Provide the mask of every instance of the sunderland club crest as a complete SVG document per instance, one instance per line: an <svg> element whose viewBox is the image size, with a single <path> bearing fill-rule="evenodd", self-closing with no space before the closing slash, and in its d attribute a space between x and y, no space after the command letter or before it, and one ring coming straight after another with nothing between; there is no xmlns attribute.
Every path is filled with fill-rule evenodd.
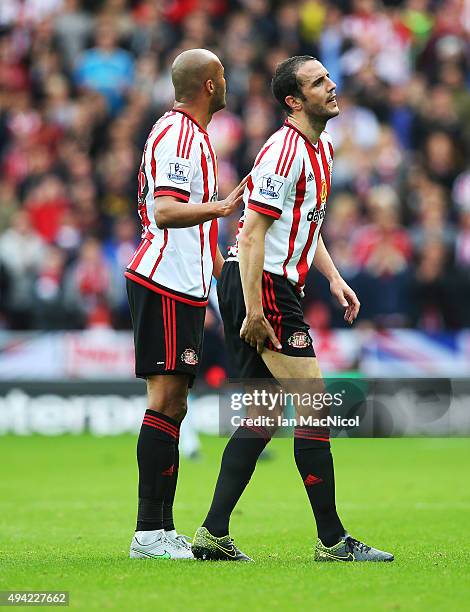
<svg viewBox="0 0 470 612"><path fill-rule="evenodd" d="M189 365L193 366L198 364L198 357L196 353L193 349L189 348L187 348L182 354L181 356L181 360L188 365Z"/></svg>
<svg viewBox="0 0 470 612"><path fill-rule="evenodd" d="M294 348L302 349L307 347L311 345L311 339L308 333L301 331L297 331L292 334L288 339L288 344Z"/></svg>

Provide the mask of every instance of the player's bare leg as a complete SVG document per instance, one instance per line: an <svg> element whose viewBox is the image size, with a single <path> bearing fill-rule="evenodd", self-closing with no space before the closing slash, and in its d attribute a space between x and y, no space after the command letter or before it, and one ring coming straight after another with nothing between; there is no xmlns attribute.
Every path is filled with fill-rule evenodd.
<svg viewBox="0 0 470 612"><path fill-rule="evenodd" d="M137 455L139 471L139 500L136 533L131 544L131 557L172 558L192 558L187 540L182 536L178 536L173 523L173 501L175 495L179 463L178 441L180 425L186 413L189 376L182 374L156 375L147 378L147 389L148 405L141 428L137 448Z"/></svg>
<svg viewBox="0 0 470 612"><path fill-rule="evenodd" d="M264 349L261 356L270 371L277 380L282 380L291 378L300 380L303 379L320 380L322 376L319 364L317 358L305 357L292 357L279 352L276 352L268 349Z"/></svg>
<svg viewBox="0 0 470 612"><path fill-rule="evenodd" d="M161 375L149 376L147 379L147 387L148 409L168 416L180 422L182 421L186 414L189 377L183 374L173 374L169 375Z"/></svg>

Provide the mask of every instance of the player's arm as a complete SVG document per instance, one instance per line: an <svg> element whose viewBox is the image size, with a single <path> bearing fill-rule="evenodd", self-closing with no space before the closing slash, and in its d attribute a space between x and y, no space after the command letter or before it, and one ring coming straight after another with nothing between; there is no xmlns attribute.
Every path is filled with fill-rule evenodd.
<svg viewBox="0 0 470 612"><path fill-rule="evenodd" d="M210 220L231 215L241 204L243 199L243 193L247 178L246 176L233 191L223 200L213 202L201 203L188 202L182 201L175 196L165 195L155 197L155 206L154 211L156 224L159 229L170 228L182 228L195 226Z"/></svg>
<svg viewBox="0 0 470 612"><path fill-rule="evenodd" d="M218 280L225 260L218 246L217 246L215 259L214 262L213 272L213 276Z"/></svg>
<svg viewBox="0 0 470 612"><path fill-rule="evenodd" d="M265 239L266 233L274 221L273 217L258 213L253 210L248 210L244 224L238 240L240 273L246 309L246 315L240 331L240 337L254 348L261 354L263 350L266 339L270 339L276 348L281 348L281 344L277 338L272 327L264 315L262 304L262 277L265 253Z"/></svg>
<svg viewBox="0 0 470 612"><path fill-rule="evenodd" d="M270 339L276 348L282 348L279 340L276 336L272 327L264 315L262 304L262 280L265 258L265 242L266 234L273 223L280 218L286 198L297 171L296 164L292 167L291 179L279 171L280 158L283 154L282 143L271 143L256 160L245 192L247 213L238 241L240 271L246 310L246 315L240 331L240 337L254 348L261 354L263 350L266 339Z"/></svg>
<svg viewBox="0 0 470 612"><path fill-rule="evenodd" d="M344 280L341 276L333 262L327 250L321 235L320 234L318 241L317 247L314 258L313 263L317 270L325 276L330 284L330 290L332 294L345 309L344 320L351 324L357 317L360 307L360 303L355 293Z"/></svg>

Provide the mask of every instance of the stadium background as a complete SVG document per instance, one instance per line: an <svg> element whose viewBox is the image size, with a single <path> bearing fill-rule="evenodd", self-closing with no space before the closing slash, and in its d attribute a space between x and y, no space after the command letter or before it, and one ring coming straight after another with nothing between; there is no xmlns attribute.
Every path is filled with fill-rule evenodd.
<svg viewBox="0 0 470 612"><path fill-rule="evenodd" d="M128 0L3 0L0 13L0 380L24 379L47 380L102 378L132 379L133 355L123 270L139 240L136 207L136 176L143 145L154 120L173 104L170 68L174 56L182 49L203 46L215 50L225 63L228 85L228 109L215 115L209 127L219 159L221 198L249 171L259 147L283 119L268 89L276 62L298 52L317 55L327 66L339 92L342 114L328 125L336 147L334 178L323 235L335 262L363 304L353 330L346 331L341 309L330 299L327 281L312 270L306 286L305 311L325 373L355 370L374 376L470 376L470 275L470 127L469 56L470 3L460 0L356 1L344 2L307 1L286 3L263 0L184 0L163 2ZM216 389L225 379L227 363L214 290L207 316L200 384ZM234 237L238 216L220 221L220 243L223 253Z"/></svg>
<svg viewBox="0 0 470 612"><path fill-rule="evenodd" d="M268 89L275 63L297 52L316 54L327 66L340 94L342 114L328 125L336 148L334 182L323 236L342 274L360 296L362 308L355 330L414 329L422 335L388 335L393 351L380 344L379 350L410 367L429 359L436 375L444 358L464 363L462 373L470 373L468 336L454 333L470 326L470 174L467 161L470 143L470 108L468 50L469 2L398 1L298 2L195 0L167 2L47 0L3 0L0 10L0 290L0 319L3 378L11 377L11 331L28 330L130 329L122 271L138 241L136 206L136 173L144 141L154 120L173 103L169 68L176 53L185 48L205 46L215 50L225 63L228 83L228 108L214 116L209 128L219 159L222 198L248 171L260 145L282 120ZM353 366L345 344L357 355L370 348L377 353L372 334L346 336L329 332L344 327L340 310L330 301L327 283L313 272L307 284L306 317L317 336L317 349L322 361L341 354L333 369ZM207 316L203 379L216 386L224 376L225 354L216 307ZM233 239L237 218L220 222L220 242L223 250ZM48 359L38 359L28 346L21 357L45 367ZM105 345L120 347L109 335Z"/></svg>
<svg viewBox="0 0 470 612"><path fill-rule="evenodd" d="M215 115L208 129L218 155L222 198L249 170L259 147L283 119L268 89L275 63L292 54L312 53L326 65L338 88L341 115L327 125L335 144L333 183L323 235L335 262L363 305L354 329L345 329L341 311L330 300L327 283L313 271L308 279L305 307L324 373L353 372L367 376L470 377L470 46L470 2L466 0L365 0L280 2L264 0L1 0L0 5L0 434L114 434L109 440L84 436L50 438L10 435L0 438L1 463L11 468L2 478L3 500L2 560L10 562L7 588L68 585L83 608L156 603L145 581L153 570L124 566L129 526L134 519L134 437L145 405L144 386L132 380L133 354L123 270L139 240L136 209L136 177L143 145L154 120L173 104L170 66L177 52L194 46L213 49L226 65L228 109ZM367 534L395 547L397 533L407 541L396 552L413 560L372 584L356 573L357 606L368 609L359 592L367 588L371 608L382 606L381 589L388 586L390 607L430 608L464 598L460 576L470 560L459 526L470 502L457 474L468 462L468 440L382 440L361 441L354 451L338 439L339 481L347 516ZM244 602L256 609L269 591L273 608L302 607L311 594L301 585L289 593L284 581L296 582L299 571L311 572L306 556L298 566L303 535L267 519L264 503L296 515L299 527L312 525L300 490L284 472L289 450L280 440L240 508L253 521L244 541L261 557L256 580L244 569L238 573ZM190 404L196 430L216 432L217 390L226 376L226 357L217 305L213 299L207 315L201 378ZM176 509L183 530L192 531L206 507L224 440L203 437L201 462L185 462ZM317 587L315 605L353 607L354 587L325 570L330 586ZM180 602L204 610L197 595L202 569L185 576L188 587ZM209 578L215 593L224 598L231 573L221 568ZM221 251L234 239L236 217L220 222ZM281 503L268 484L276 480L289 492L290 506ZM428 589L422 576L431 580L439 572L440 592ZM436 502L436 483L447 482L448 489ZM96 575L103 578L103 594L92 589ZM461 432L470 432L464 405ZM174 575L158 568L169 584L176 584ZM445 555L449 545L459 550L450 561ZM362 465L370 481L356 480ZM359 504L373 497L378 507Z"/></svg>

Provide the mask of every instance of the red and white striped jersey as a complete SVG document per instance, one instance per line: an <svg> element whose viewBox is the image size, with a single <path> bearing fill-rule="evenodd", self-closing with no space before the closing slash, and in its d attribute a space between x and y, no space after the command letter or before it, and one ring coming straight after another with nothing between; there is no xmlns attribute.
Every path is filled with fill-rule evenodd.
<svg viewBox="0 0 470 612"><path fill-rule="evenodd" d="M244 193L245 210L240 220L237 235L242 229L247 209L251 209L274 218L274 222L266 233L264 270L285 277L302 292L308 270L313 262L320 230L326 210L326 204L330 189L333 154L332 140L326 131L322 132L316 145L312 144L302 133L287 120L281 129L272 135L262 148L256 159ZM238 239L234 246L230 247L228 259L238 259Z"/></svg>
<svg viewBox="0 0 470 612"><path fill-rule="evenodd" d="M152 128L144 148L138 179L138 211L142 225L142 239L124 275L156 292L195 306L203 306L207 304L217 244L217 219L196 226L186 228L158 229L154 214L154 197L170 195L189 205L200 205L217 199L217 168L216 157L207 133L189 114L175 108L159 119Z"/></svg>

